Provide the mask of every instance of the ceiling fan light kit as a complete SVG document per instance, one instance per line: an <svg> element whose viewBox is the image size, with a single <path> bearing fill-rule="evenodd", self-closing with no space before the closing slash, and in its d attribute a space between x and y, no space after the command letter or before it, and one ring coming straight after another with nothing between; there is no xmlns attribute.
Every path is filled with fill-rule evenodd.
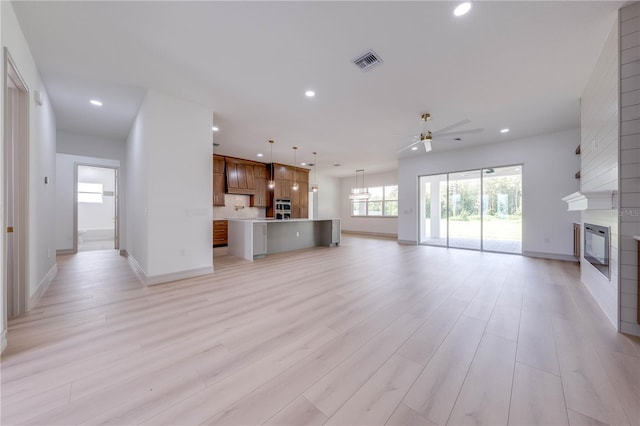
<svg viewBox="0 0 640 426"><path fill-rule="evenodd" d="M430 120L431 116L429 113L424 113L420 115L421 127L419 136L414 136L412 139L412 143L398 151L401 152L407 149L411 148L411 150L416 151L415 146L421 142L425 148L425 152L430 152L432 149L432 143L433 139L447 138L453 136L454 136L453 140L461 141L461 138L455 136L477 133L481 132L485 129L480 128L458 131L451 131L454 129L472 122L468 119L465 119L445 127L432 133L431 131L426 128L426 122Z"/></svg>

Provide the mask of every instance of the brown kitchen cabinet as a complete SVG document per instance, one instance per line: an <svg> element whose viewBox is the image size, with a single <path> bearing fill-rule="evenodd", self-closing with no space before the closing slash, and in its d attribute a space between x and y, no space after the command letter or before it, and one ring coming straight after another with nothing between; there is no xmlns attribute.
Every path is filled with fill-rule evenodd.
<svg viewBox="0 0 640 426"><path fill-rule="evenodd" d="M227 192L231 194L254 195L256 194L256 185L254 173L254 167L255 163L248 161L226 157L226 162Z"/></svg>
<svg viewBox="0 0 640 426"><path fill-rule="evenodd" d="M213 154L213 167L214 173L225 173L225 157Z"/></svg>
<svg viewBox="0 0 640 426"><path fill-rule="evenodd" d="M293 174L293 167L281 164L274 164L275 179L278 180L287 180L292 181L294 177Z"/></svg>
<svg viewBox="0 0 640 426"><path fill-rule="evenodd" d="M280 179L276 179L275 183L274 194L274 199L290 199L292 194L291 193L291 189L292 183L290 180Z"/></svg>
<svg viewBox="0 0 640 426"><path fill-rule="evenodd" d="M225 178L225 161L224 157L213 155L213 171L214 169L213 178L213 206L224 206L225 204L226 176Z"/></svg>
<svg viewBox="0 0 640 426"><path fill-rule="evenodd" d="M228 246L228 220L213 220L213 246L215 247Z"/></svg>
<svg viewBox="0 0 640 426"><path fill-rule="evenodd" d="M268 207L270 204L270 195L268 187L267 168L265 165L254 165L254 175L256 190L256 194L251 196L250 201L250 207Z"/></svg>

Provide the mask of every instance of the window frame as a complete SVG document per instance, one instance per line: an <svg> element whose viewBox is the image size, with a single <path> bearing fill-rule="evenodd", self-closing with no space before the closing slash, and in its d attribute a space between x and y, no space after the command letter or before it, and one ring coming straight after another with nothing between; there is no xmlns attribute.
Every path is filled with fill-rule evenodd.
<svg viewBox="0 0 640 426"><path fill-rule="evenodd" d="M398 184L392 184L390 185L383 185L365 188L369 193L372 188L382 188L382 200L373 200L369 199L363 200L350 200L350 217L357 218L397 218L399 215L385 215L386 202L393 202L398 203L398 197L387 199L387 188L395 188L396 195L398 191ZM369 214L369 203L381 203L381 208L380 210L381 214ZM364 208L365 214L354 214L354 203L364 203Z"/></svg>

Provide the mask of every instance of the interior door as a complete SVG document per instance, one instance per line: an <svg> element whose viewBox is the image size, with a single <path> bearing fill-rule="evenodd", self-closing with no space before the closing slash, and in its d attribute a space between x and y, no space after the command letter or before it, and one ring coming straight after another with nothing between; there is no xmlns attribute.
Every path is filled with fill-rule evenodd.
<svg viewBox="0 0 640 426"><path fill-rule="evenodd" d="M5 260L7 299L7 317L14 317L27 312L29 308L29 298L27 256L28 162L28 142L29 92L24 82L20 76L8 52L5 47L5 56L6 90L5 94L6 106L4 143L5 155L4 163L5 171L5 195L4 199L5 209Z"/></svg>

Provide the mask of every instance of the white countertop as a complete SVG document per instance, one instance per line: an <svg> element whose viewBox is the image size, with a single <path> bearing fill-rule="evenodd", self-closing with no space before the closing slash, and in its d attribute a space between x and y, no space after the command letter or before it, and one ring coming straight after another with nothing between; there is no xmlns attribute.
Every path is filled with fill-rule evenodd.
<svg viewBox="0 0 640 426"><path fill-rule="evenodd" d="M336 218L320 219L306 219L302 218L292 219L284 219L262 218L226 218L226 220L231 221L236 221L256 223L267 223L276 222L280 223L285 222L302 222L319 221L340 220Z"/></svg>

